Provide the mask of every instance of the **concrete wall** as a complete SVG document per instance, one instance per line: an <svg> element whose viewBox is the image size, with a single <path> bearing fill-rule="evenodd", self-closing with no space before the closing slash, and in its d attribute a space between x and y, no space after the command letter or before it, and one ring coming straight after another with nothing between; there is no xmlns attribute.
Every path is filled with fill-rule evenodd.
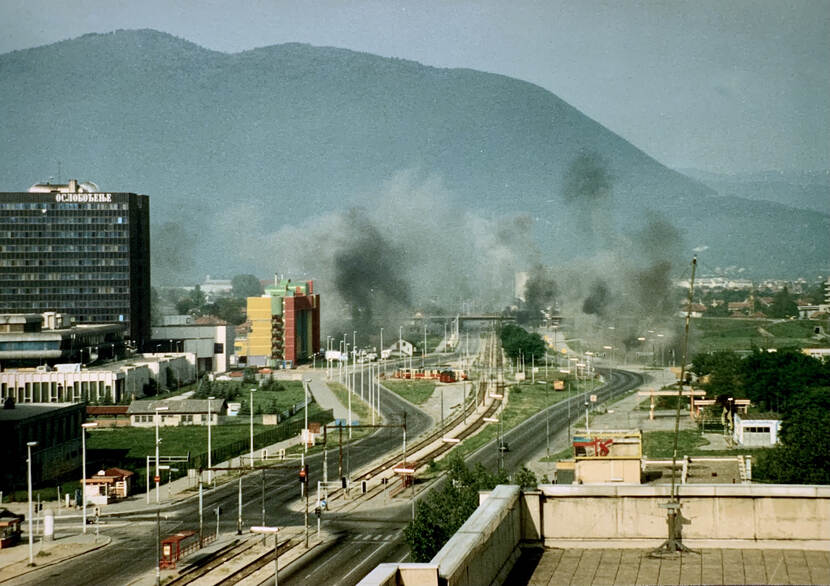
<svg viewBox="0 0 830 586"><path fill-rule="evenodd" d="M501 584L518 556L523 524L523 510L527 505L516 485L500 485L489 494L482 495L482 501L479 507L428 564L380 564L360 582L358 586L486 586L490 584ZM538 525L539 507L539 492L525 497L537 508L536 525Z"/></svg>
<svg viewBox="0 0 830 586"><path fill-rule="evenodd" d="M690 541L727 540L766 540L799 542L802 548L809 542L830 544L830 486L772 485L680 485L679 490L682 516L689 521L683 527L683 538ZM603 540L659 540L666 538L666 511L658 505L667 502L670 492L669 486L601 485L547 485L542 487L542 532L545 547L560 547L580 541Z"/></svg>
<svg viewBox="0 0 830 586"><path fill-rule="evenodd" d="M518 554L518 546L521 539L521 504L519 487L514 485L499 485L491 493L430 562L437 565L441 583L450 586L480 586L493 583L505 566L508 572Z"/></svg>

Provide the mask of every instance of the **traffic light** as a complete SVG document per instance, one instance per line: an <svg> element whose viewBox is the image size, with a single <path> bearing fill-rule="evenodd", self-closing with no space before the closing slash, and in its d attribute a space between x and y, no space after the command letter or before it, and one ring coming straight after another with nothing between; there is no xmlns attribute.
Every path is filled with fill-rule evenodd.
<svg viewBox="0 0 830 586"><path fill-rule="evenodd" d="M299 482L306 484L308 483L308 465L306 464L300 468L299 473Z"/></svg>

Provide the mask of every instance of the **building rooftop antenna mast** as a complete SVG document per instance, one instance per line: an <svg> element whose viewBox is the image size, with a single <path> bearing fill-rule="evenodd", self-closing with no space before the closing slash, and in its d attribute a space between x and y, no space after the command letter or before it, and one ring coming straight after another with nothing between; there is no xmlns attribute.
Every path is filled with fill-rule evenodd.
<svg viewBox="0 0 830 586"><path fill-rule="evenodd" d="M682 349L682 355L681 370L676 405L676 409L673 451L671 473L671 494L669 502L658 505L667 509L667 524L668 534L667 538L659 547L652 551L650 555L659 556L665 554L673 554L679 552L696 553L682 543L682 526L684 520L680 511L681 506L678 495L678 487L676 481L676 473L680 414L687 359L689 333L694 287L694 283L697 260L693 256L690 283Z"/></svg>

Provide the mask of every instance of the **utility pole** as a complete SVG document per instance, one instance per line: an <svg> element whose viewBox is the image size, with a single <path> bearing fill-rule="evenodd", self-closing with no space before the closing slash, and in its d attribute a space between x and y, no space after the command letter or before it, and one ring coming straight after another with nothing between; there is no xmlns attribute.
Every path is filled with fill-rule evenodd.
<svg viewBox="0 0 830 586"><path fill-rule="evenodd" d="M242 478L241 473L238 480L238 507L237 530L237 535L242 535Z"/></svg>
<svg viewBox="0 0 830 586"><path fill-rule="evenodd" d="M203 485L201 476L201 472L199 475L199 484L198 488L199 504L199 548L203 547Z"/></svg>
<svg viewBox="0 0 830 586"><path fill-rule="evenodd" d="M160 513L157 509L156 516L156 542L155 546L156 552L156 586L160 586L160 558L159 560L160 552Z"/></svg>
<svg viewBox="0 0 830 586"><path fill-rule="evenodd" d="M338 478L342 480L343 476L342 472L343 466L342 467L343 462L342 439L342 425L338 426L339 437L339 441L338 448L339 446L338 469Z"/></svg>

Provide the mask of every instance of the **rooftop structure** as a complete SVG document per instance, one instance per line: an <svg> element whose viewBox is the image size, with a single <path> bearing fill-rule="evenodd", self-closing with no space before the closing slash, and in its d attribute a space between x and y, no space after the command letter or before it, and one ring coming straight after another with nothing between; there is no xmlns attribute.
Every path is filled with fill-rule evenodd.
<svg viewBox="0 0 830 586"><path fill-rule="evenodd" d="M5 368L13 367L53 365L60 362L74 362L86 364L105 358L111 358L124 352L125 348L124 342L125 324L72 325L65 315L47 312L43 314L0 314L0 367Z"/></svg>
<svg viewBox="0 0 830 586"><path fill-rule="evenodd" d="M23 488L26 484L27 442L36 441L37 445L32 450L32 477L35 484L64 475L80 467L81 437L81 424L84 419L84 404L58 403L38 405L16 404L12 401L5 404L10 407L0 409L0 450L4 453L0 470L0 490Z"/></svg>

